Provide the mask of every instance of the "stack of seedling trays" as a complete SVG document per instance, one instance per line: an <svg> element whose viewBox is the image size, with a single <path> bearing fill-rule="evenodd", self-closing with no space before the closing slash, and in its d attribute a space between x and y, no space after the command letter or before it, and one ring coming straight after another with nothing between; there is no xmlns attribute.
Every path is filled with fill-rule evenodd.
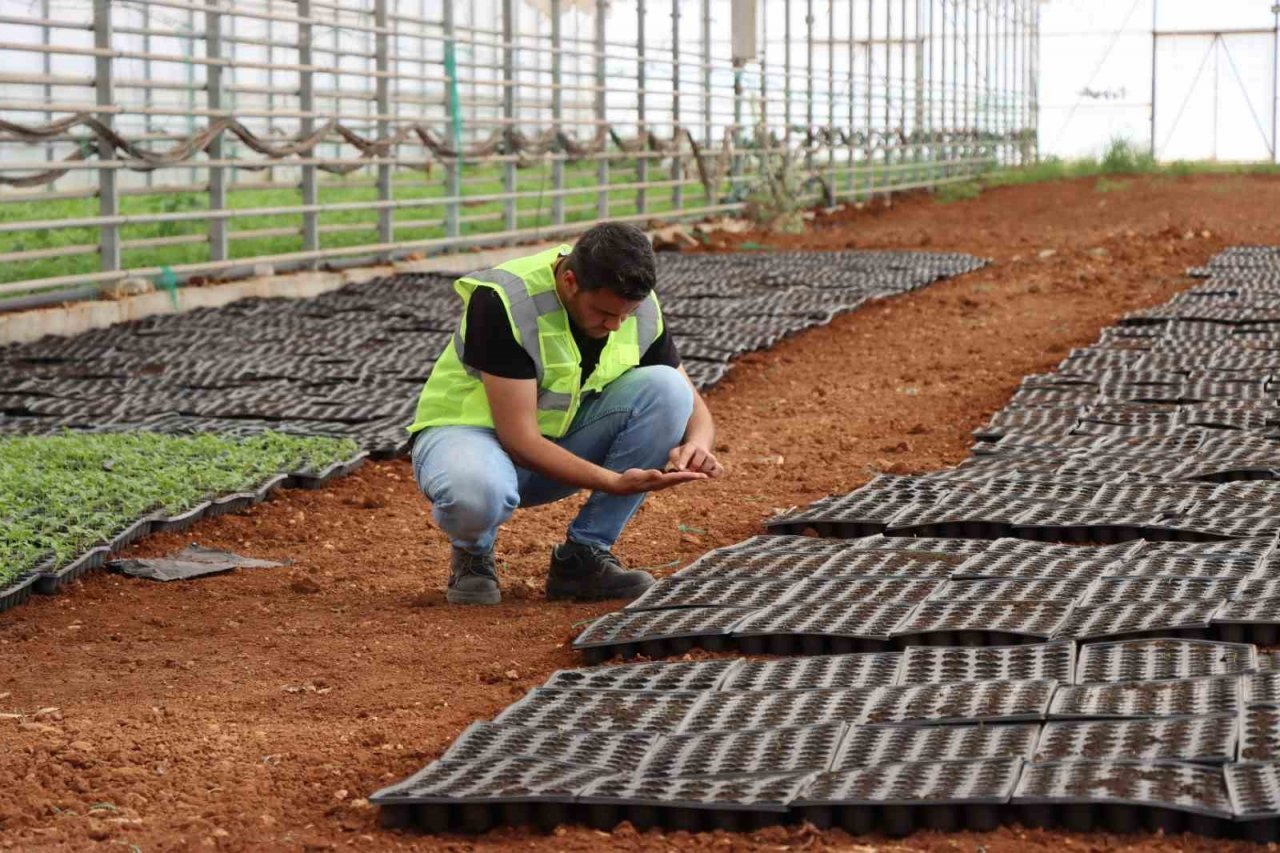
<svg viewBox="0 0 1280 853"><path fill-rule="evenodd" d="M176 433L210 430L246 435L267 430L352 437L374 458L404 453L407 433L420 387L458 325L460 305L449 274L408 274L356 284L306 300L246 299L224 307L156 317L84 333L72 339L52 338L0 349L0 434L45 434L67 429L145 429ZM858 307L867 300L898 294L980 267L984 262L966 255L899 252L757 253L741 255L660 255L659 292L668 324L685 352L685 366L697 385L708 388L724 375L730 359Z"/></svg>
<svg viewBox="0 0 1280 853"><path fill-rule="evenodd" d="M387 824L440 832L478 832L500 825L583 823L608 831L625 819L638 828L739 830L804 820L860 833L906 834L920 828L987 830L1004 823L1120 831L1155 829L1276 840L1280 733L1280 674L1267 669L1253 645L1162 638L1080 646L1070 640L1009 647L912 647L903 652L822 656L639 663L558 672L490 722L474 723L434 764L372 796Z"/></svg>

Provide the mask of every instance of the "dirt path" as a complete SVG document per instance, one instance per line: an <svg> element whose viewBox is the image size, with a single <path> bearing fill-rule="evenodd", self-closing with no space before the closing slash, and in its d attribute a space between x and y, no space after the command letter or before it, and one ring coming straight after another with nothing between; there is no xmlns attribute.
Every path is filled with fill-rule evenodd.
<svg viewBox="0 0 1280 853"><path fill-rule="evenodd" d="M319 492L293 492L247 513L208 521L183 535L158 536L133 548L134 555L159 555L190 541L295 562L291 569L242 572L183 585L152 584L99 574L64 596L38 600L0 619L0 849L82 849L93 839L113 849L328 849L597 848L607 842L625 848L805 846L815 850L857 842L840 833L777 828L754 836L612 835L571 827L548 837L506 830L478 840L383 832L363 796L429 762L472 720L491 716L556 669L580 663L567 645L576 624L610 607L543 603L539 590L548 555L573 511L568 505L518 513L499 539L506 603L490 610L443 607L447 543L431 526L406 461L374 464ZM1231 243L1280 243L1280 177L1130 180L1122 189L1099 192L1093 180L997 190L950 206L915 197L883 210L842 213L786 246L812 248L915 248L972 252L997 261L988 269L874 306L742 360L710 398L729 479L652 497L618 549L636 566L667 566L755 533L774 510L853 488L880 471L927 471L960 461L970 445L969 432L1003 404L1024 375L1045 370L1132 308L1156 304L1189 283L1180 272ZM987 835L916 835L896 845L912 850L1224 849L1203 839L1114 838L1004 829Z"/></svg>

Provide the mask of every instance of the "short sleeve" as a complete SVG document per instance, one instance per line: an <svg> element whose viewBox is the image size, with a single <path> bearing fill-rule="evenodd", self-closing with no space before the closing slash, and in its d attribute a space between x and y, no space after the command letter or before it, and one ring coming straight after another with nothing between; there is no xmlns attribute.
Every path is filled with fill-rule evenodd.
<svg viewBox="0 0 1280 853"><path fill-rule="evenodd" d="M500 296L490 288L481 286L476 288L471 297L467 309L463 361L468 367L499 377L515 379L535 379L537 375L533 360L515 339L505 307Z"/></svg>

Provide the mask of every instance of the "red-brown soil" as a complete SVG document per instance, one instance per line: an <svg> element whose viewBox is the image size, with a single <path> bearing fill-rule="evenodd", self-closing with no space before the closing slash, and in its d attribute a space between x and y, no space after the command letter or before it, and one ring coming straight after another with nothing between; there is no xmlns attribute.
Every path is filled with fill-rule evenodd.
<svg viewBox="0 0 1280 853"><path fill-rule="evenodd" d="M245 514L206 521L184 535L157 536L132 548L133 555L162 555L190 540L294 564L165 585L99 573L64 595L32 602L0 617L0 849L82 849L98 840L113 849L379 849L832 848L864 843L838 832L780 828L752 835L600 833L570 826L548 836L506 829L479 839L436 838L382 830L365 796L430 762L471 721L492 716L556 669L580 664L568 644L577 626L610 606L548 604L539 595L548 554L574 509L565 505L517 513L499 540L506 601L493 609L461 609L442 605L448 550L412 480L407 461L376 463L317 492L292 491ZM1002 189L946 206L921 196L819 219L809 234L786 238L757 234L733 238L801 248L909 248L968 251L995 260L984 270L864 309L741 361L710 398L728 478L652 496L618 548L633 565L675 568L709 549L751 536L774 511L859 485L879 471L929 471L964 459L972 430L1003 404L1024 375L1044 371L1131 309L1157 304L1190 283L1181 271L1233 243L1280 243L1280 177L1136 178L1104 193L1090 180ZM1014 828L988 834L916 835L881 850L1223 849L1206 839L1024 833Z"/></svg>

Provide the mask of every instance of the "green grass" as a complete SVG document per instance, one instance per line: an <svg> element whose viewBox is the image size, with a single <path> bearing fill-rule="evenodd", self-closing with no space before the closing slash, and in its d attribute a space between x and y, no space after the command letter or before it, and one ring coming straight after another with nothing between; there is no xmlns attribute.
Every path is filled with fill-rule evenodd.
<svg viewBox="0 0 1280 853"><path fill-rule="evenodd" d="M61 566L89 548L104 542L140 517L158 511L173 515L212 497L253 489L277 473L320 469L333 462L353 456L357 446L349 440L268 433L242 440L217 435L171 436L152 433L86 434L67 433L55 436L0 438L0 588L52 555Z"/></svg>
<svg viewBox="0 0 1280 853"><path fill-rule="evenodd" d="M236 238L236 233L267 228L301 228L301 214L250 216L229 221L231 258L246 258L302 251L300 234ZM431 201L446 196L445 173L438 168L431 173L399 171L395 176L392 196L398 201L424 201L424 205L395 210L396 223L443 219L445 205ZM90 198L0 204L0 223L97 217L98 201ZM0 283L96 272L99 267L96 253L9 263L0 266ZM98 243L97 227L46 229L0 234L0 253L48 249ZM325 249L377 243L377 210L322 211L318 217L320 225L368 226L358 230L321 233L320 244ZM125 268L191 264L210 260L207 242L184 245L136 248L123 252ZM127 196L121 198L122 215L190 212L208 209L208 197L200 192ZM590 210L566 213L566 222L594 219L599 186L595 164L570 164L565 168L564 188L582 190L562 196L565 207L592 205ZM228 194L228 206L233 209L300 206L301 191L287 187L262 190L238 190ZM197 220L122 226L120 235L124 241L207 234L207 221ZM326 176L320 179L319 203L328 205L377 200L377 189ZM465 237L504 230L502 201L463 202L461 216L496 215L493 219L462 223L460 230ZM553 225L551 195L516 199L517 226L523 228ZM488 166L464 170L465 196L491 195L503 192L502 169ZM542 164L517 170L517 192L539 193L552 190L551 167ZM628 216L638 212L636 189L619 189L607 191L611 216ZM445 237L443 227L432 225L407 227L397 224L394 239L404 243ZM672 187L647 190L646 211L659 216L674 209ZM683 189L686 206L701 206L705 192L694 174L687 174ZM610 174L613 183L636 182L635 163L611 163ZM650 167L649 180L668 180L668 170ZM264 176L245 172L238 180L260 180Z"/></svg>
<svg viewBox="0 0 1280 853"><path fill-rule="evenodd" d="M1162 164L1127 139L1117 138L1111 141L1102 157L1067 160L1055 157L1048 157L1034 164L1023 167L993 170L971 181L939 187L935 192L935 201L944 204L974 198L987 188L1041 183L1051 181L1095 177L1099 179L1095 187L1100 193L1128 189L1129 182L1113 180L1117 176L1149 175L1172 178L1201 174L1219 175L1280 174L1280 166L1269 163L1221 163L1206 161L1175 161Z"/></svg>

